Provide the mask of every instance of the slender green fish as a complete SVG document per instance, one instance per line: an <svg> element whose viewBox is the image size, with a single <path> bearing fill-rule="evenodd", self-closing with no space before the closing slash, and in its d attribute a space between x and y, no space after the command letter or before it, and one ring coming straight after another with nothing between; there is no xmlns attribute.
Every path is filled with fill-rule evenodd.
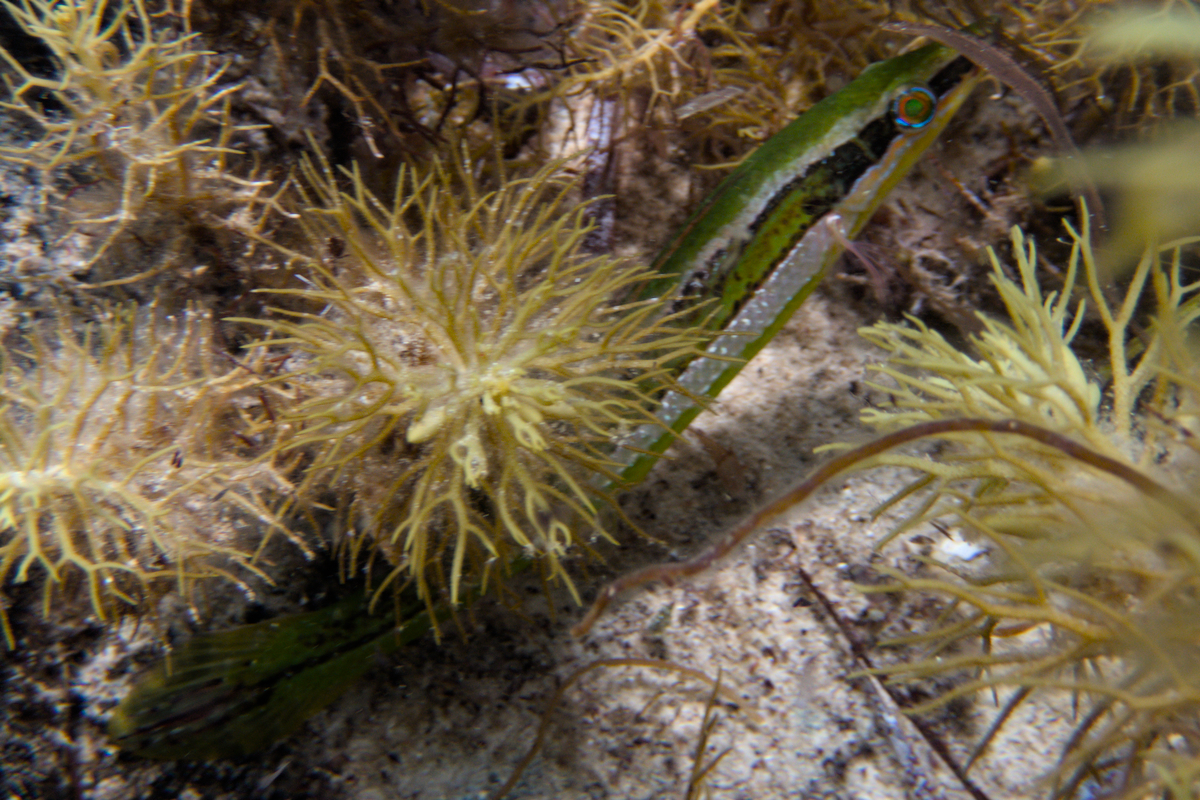
<svg viewBox="0 0 1200 800"><path fill-rule="evenodd" d="M702 406L691 398L715 398L743 366L774 337L841 255L847 242L856 236L887 195L939 135L982 76L971 62L938 43L872 65L839 92L821 101L754 151L705 201L659 255L654 265L661 275L644 289L643 298L675 294L674 310L708 315L708 324L723 331L700 357L687 364L678 380L684 392L668 392L657 414L665 427L646 424L622 441L626 465L620 476L629 484L641 480L673 439L698 415Z"/></svg>

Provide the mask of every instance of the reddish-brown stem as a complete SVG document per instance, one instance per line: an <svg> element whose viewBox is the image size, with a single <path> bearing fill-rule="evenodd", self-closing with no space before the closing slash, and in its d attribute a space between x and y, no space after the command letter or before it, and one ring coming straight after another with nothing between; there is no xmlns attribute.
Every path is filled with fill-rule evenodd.
<svg viewBox="0 0 1200 800"><path fill-rule="evenodd" d="M571 630L575 636L585 636L615 596L635 587L658 581L670 584L703 572L727 555L773 518L806 499L830 479L864 461L899 446L924 438L966 432L1009 434L1022 436L1058 450L1074 459L1110 474L1164 505L1200 531L1200 510L1183 498L1132 467L1108 456L1098 453L1063 435L1032 424L1015 420L994 420L963 418L927 422L892 432L856 448L840 453L822 465L810 476L746 519L708 549L683 562L652 565L617 579L602 590L583 620Z"/></svg>

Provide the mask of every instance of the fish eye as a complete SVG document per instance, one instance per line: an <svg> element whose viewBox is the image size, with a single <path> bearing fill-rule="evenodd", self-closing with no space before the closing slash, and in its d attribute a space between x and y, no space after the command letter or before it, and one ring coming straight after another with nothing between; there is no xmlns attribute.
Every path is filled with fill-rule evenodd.
<svg viewBox="0 0 1200 800"><path fill-rule="evenodd" d="M892 112L895 122L902 127L911 128L919 128L924 126L931 120L937 105L937 97L925 86L911 86L900 92L894 99L892 105Z"/></svg>

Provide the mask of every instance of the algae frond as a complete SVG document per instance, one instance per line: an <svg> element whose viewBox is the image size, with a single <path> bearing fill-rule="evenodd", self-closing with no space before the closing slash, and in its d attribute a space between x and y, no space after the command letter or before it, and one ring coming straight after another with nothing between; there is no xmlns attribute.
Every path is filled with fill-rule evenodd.
<svg viewBox="0 0 1200 800"><path fill-rule="evenodd" d="M1008 688L1007 703L975 752L977 758L1015 709L1034 691L1059 690L1073 693L1083 709L1053 777L1053 797L1074 797L1101 774L1139 794L1161 791L1172 779L1164 767L1182 754L1175 739L1191 741L1192 720L1200 705L1194 593L1200 584L1200 548L1189 507L1194 464L1195 357L1188 334L1200 309L1199 284L1186 282L1179 251L1146 250L1122 297L1111 298L1101 289L1095 257L1085 235L1072 234L1074 246L1061 292L1043 296L1034 277L1035 248L1016 230L1013 237L1020 282L1009 280L995 260L993 280L1009 311L1009 324L988 319L967 353L921 325L878 324L863 334L893 354L883 372L896 407L867 410L863 417L877 427L888 429L963 416L1018 420L1060 433L1174 490L1170 505L1031 439L957 433L931 457L882 454L874 462L913 468L921 476L879 510L907 501L905 518L892 536L930 522L980 544L990 553L984 563L969 566L927 557L916 572L889 571L893 584L863 588L871 592L920 591L945 598L941 615L932 628L897 637L892 644L919 648L916 656L880 670L898 681L961 673L963 682L914 712L986 689ZM1083 363L1069 347L1085 316L1073 288L1078 277L1107 334L1107 362L1097 368ZM1131 335L1143 302L1156 306L1152 321Z"/></svg>
<svg viewBox="0 0 1200 800"><path fill-rule="evenodd" d="M41 576L44 609L48 611L56 595L72 595L81 580L94 611L102 619L124 612L150 613L149 601L173 588L185 595L196 578L217 575L244 586L246 577L261 574L254 557L272 533L285 531L265 498L289 488L279 475L241 445L234 432L243 427L236 400L252 386L246 374L215 357L210 316L193 308L171 319L153 308L140 311L124 306L99 309L95 321L85 322L61 308L53 322L29 321L24 335L11 335L0 353L0 584L19 583ZM0 621L10 647L16 641L3 606Z"/></svg>
<svg viewBox="0 0 1200 800"><path fill-rule="evenodd" d="M431 601L443 591L456 604L467 586L503 574L517 555L535 559L547 578L568 580L563 563L572 548L607 534L600 513L609 498L602 485L618 480L610 449L614 435L653 420L653 400L672 384L668 362L694 350L707 334L673 325L659 301L623 304L622 297L649 277L645 269L584 251L587 204L570 204L573 185L553 162L529 177L501 179L496 189L485 188L467 162L438 161L426 174L402 170L394 198L385 202L365 189L357 169L339 176L324 162L306 164L301 217L311 250L291 253L302 287L284 292L315 311L279 311L279 318L262 322L274 335L259 346L291 353L287 370L275 379L297 386L302 397L284 415L292 430L279 444L281 451L310 453L297 489L306 502L321 502L331 487L344 520L339 543L353 565L361 549L380 552L394 567L390 580L415 580L422 596Z"/></svg>
<svg viewBox="0 0 1200 800"><path fill-rule="evenodd" d="M36 170L47 193L63 177L75 183L65 202L79 257L73 272L88 272L112 249L130 237L144 245L181 235L188 222L218 228L233 225L232 218L254 204L267 183L237 176L230 167L235 137L260 126L234 124L229 103L238 86L221 84L224 67L216 65L212 53L195 49L194 34L165 30L153 21L143 0L4 0L7 11L26 33L45 45L57 74L38 76L0 46L0 70L4 75L8 96L0 105L30 126L32 143L27 146L0 146L0 157ZM172 264L170 257L165 264L131 275L107 270L103 276L118 284L137 280Z"/></svg>

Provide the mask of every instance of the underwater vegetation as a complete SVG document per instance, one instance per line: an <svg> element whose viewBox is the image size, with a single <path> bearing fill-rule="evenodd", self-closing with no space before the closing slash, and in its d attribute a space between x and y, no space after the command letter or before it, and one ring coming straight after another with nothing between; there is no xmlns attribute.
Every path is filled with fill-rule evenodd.
<svg viewBox="0 0 1200 800"><path fill-rule="evenodd" d="M441 149L443 133L463 136L483 103L479 81L486 66L479 61L489 47L522 53L538 40L527 32L525 4L534 9L541 4L486 3L417 0L350 2L339 0L275 1L249 4L216 0L187 5L189 21L221 49L241 53L255 65L244 72L245 102L270 122L270 136L296 147L307 146L306 134L314 134L324 149L342 158L366 159L387 166L377 177L394 174L397 163L416 161Z"/></svg>
<svg viewBox="0 0 1200 800"><path fill-rule="evenodd" d="M260 126L235 124L229 105L239 86L221 84L224 68L213 63L212 53L195 48L195 34L173 31L153 21L143 0L63 2L41 0L6 1L3 6L22 30L45 47L55 74L37 75L1 46L8 95L0 103L10 119L23 122L31 129L29 146L0 145L0 158L27 167L40 177L46 203L59 181L73 185L65 200L74 237L56 243L59 259L74 251L70 270L100 284L129 283L175 267L190 254L197 225L213 231L257 224L250 210L269 183L237 175L230 166L235 140ZM158 264L143 265L150 242L160 243ZM100 272L91 272L115 248L119 249ZM131 273L130 263L143 264Z"/></svg>
<svg viewBox="0 0 1200 800"><path fill-rule="evenodd" d="M894 581L865 591L920 591L944 598L939 621L928 629L900 636L881 646L907 646L909 656L879 671L900 682L955 672L967 676L956 688L911 712L1001 686L1012 690L997 721L975 750L974 762L1015 707L1042 689L1072 692L1080 705L1079 719L1052 778L1052 797L1072 797L1092 781L1123 788L1124 796L1147 796L1167 790L1194 768L1197 661L1194 599L1200 575L1194 513L1190 516L1032 439L958 433L934 457L882 455L875 462L910 467L920 477L883 507L906 501L904 519L893 536L930 521L988 549L986 565L949 564L929 556L915 573L884 570ZM1163 483L1179 495L1179 506L1189 506L1196 462L1192 435L1196 364L1189 333L1199 309L1198 285L1187 280L1178 250L1147 250L1121 297L1105 294L1086 231L1071 234L1074 245L1061 291L1043 295L1035 277L1036 250L1018 231L1012 236L1019 281L1008 279L996 261L993 280L1010 313L1008 323L989 319L966 353L923 326L880 323L862 333L892 354L882 368L896 407L867 410L863 418L882 430L957 417L1007 418L1053 430ZM1107 333L1107 358L1100 369L1083 364L1070 348L1090 304ZM1129 331L1143 302L1153 304L1152 320L1135 339Z"/></svg>
<svg viewBox="0 0 1200 800"><path fill-rule="evenodd" d="M212 347L213 323L208 313L192 308L170 318L153 307L140 309L127 305L94 309L87 321L60 307L52 319L29 319L20 334L9 334L0 353L0 531L0 585L40 582L46 614L56 596L69 598L81 582L95 614L103 620L125 613L153 614L152 600L173 589L186 598L197 578L218 576L242 585L249 575L262 575L254 557L276 532L290 537L263 496L288 488L285 481L235 437L243 425L238 399L252 388L246 372L218 358ZM9 648L17 641L6 614L12 599L0 598L0 620Z"/></svg>
<svg viewBox="0 0 1200 800"><path fill-rule="evenodd" d="M1019 707L1043 693L1067 695L1076 711L1056 763L1044 780L1048 797L1069 799L1115 789L1119 797L1195 797L1198 758L1195 731L1200 670L1195 603L1200 573L1200 513L1192 494L1199 463L1194 434L1198 383L1193 327L1200 312L1200 282L1187 281L1180 243L1147 249L1122 295L1107 292L1085 227L1080 234L1069 228L1074 245L1059 291L1043 294L1036 277L1037 251L1017 228L1012 234L1018 281L1011 280L993 254L993 281L1008 311L1008 322L981 315L982 331L958 347L918 321L876 324L861 333L892 355L877 371L889 380L874 384L891 399L888 405L864 410L863 419L887 435L838 454L702 552L683 561L651 566L620 578L603 590L575 633L586 635L615 595L654 581L673 583L706 570L782 512L805 499L839 473L885 465L913 470L917 477L873 511L898 513L900 520L875 548L922 529L976 545L976 555L967 559L921 551L906 568L875 566L889 580L858 586L863 593L932 596L939 604L921 623L902 616L874 647L892 655L868 671L887 678L891 691L908 684L928 694L931 681L954 679L927 700L906 705L907 714L919 715L965 699L995 698L997 713L957 772L964 781ZM1107 336L1107 354L1100 367L1086 367L1070 347L1085 320L1089 300ZM915 456L892 451L925 438L941 440Z"/></svg>
<svg viewBox="0 0 1200 800"><path fill-rule="evenodd" d="M470 162L436 161L426 173L403 169L390 203L366 191L357 169L337 176L325 161L304 164L301 222L313 254L288 253L305 287L278 291L321 311L280 311L278 318L258 322L273 334L255 346L288 355L287 366L270 380L289 384L296 398L281 414L288 431L276 444L280 454L307 453L296 491L302 502L333 502L342 519L337 547L347 554L352 574L364 545L392 565L391 582L415 581L421 598L460 601L464 587L495 581L519 555L537 562L546 577L571 585L562 560L594 537L608 537L600 507L613 505L605 485L619 480L611 446L615 435L656 420L651 411L657 396L673 385L668 363L693 352L708 334L673 323L664 313L666 299L623 303L621 298L650 275L645 268L585 252L588 205L569 202L575 187L554 161L529 177L504 180L493 190L481 185Z"/></svg>
<svg viewBox="0 0 1200 800"><path fill-rule="evenodd" d="M1096 126L1098 135L1137 135L1184 118L1194 118L1200 111L1200 91L1196 84L1195 46L1186 50L1166 44L1172 36L1179 43L1195 29L1198 11L1193 3L1167 2L1133 7L1118 3L1080 3L1052 10L1047 7L1024 14L1029 44L1025 50L1045 67L1063 101L1070 104L1086 96L1093 98L1094 109L1086 114L1086 127Z"/></svg>
<svg viewBox="0 0 1200 800"><path fill-rule="evenodd" d="M1046 787L1051 797L1091 796L1101 788L1118 797L1196 797L1200 792L1196 727L1200 662L1195 625L1200 553L1194 492L1198 467L1195 431L1198 388L1195 327L1200 308L1200 285L1191 279L1196 237L1174 238L1196 230L1189 200L1196 192L1192 122L1157 130L1152 144L1089 152L1082 166L1119 197L1115 233L1098 255L1086 225L1078 232L1068 227L1072 249L1058 289L1046 294L1038 287L1036 246L1014 228L1015 281L992 255L994 284L1007 309L1007 323L981 317L983 328L964 351L923 325L879 323L862 333L892 355L881 368L893 406L864 411L864 420L884 431L961 417L1019 420L1062 434L1163 487L1152 491L1121 484L1113 474L1026 438L960 433L926 456L879 455L874 461L915 469L918 479L879 508L903 508L904 517L892 537L929 522L987 548L988 558L975 565L926 556L916 571L885 570L893 581L866 592L919 592L942 598L938 622L879 643L899 650L879 672L900 683L953 674L962 679L953 689L909 710L915 714L981 692L1007 692L993 726L981 737L966 767L981 758L1017 709L1040 692L1068 692L1079 710ZM1088 45L1095 50L1139 43L1133 61L1168 52L1181 31L1196 31L1195 14L1183 9L1167 14L1117 17L1102 24ZM1088 325L1102 344L1093 362L1078 357L1072 345ZM1110 277L1139 241L1144 248L1116 291Z"/></svg>

